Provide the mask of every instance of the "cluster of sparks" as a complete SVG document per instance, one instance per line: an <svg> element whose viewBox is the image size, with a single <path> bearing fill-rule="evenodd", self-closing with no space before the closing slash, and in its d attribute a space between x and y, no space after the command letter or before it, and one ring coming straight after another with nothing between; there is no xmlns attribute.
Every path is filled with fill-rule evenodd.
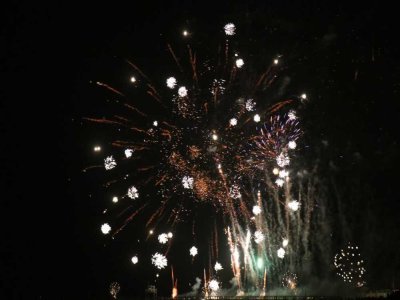
<svg viewBox="0 0 400 300"><path fill-rule="evenodd" d="M361 256L358 246L354 246L350 242L346 247L340 250L340 252L335 255L334 260L334 266L336 267L337 273L346 283L353 284L357 287L361 287L365 285L364 276L366 270L364 266L364 261Z"/></svg>
<svg viewBox="0 0 400 300"><path fill-rule="evenodd" d="M298 147L298 140L301 135L297 113L292 109L282 113L289 105L306 98L306 94L276 103L267 103L260 94L275 81L279 58L272 59L272 65L249 87L242 82L241 74L249 65L229 48L229 41L236 33L236 25L229 23L223 27L227 38L225 48L225 72L213 67L198 65L195 53L188 44L191 75L184 76L184 68L169 44L168 48L180 72L168 71L163 82L164 88L158 89L134 63L127 61L136 74L130 80L137 88L143 82L146 93L162 112L163 118L157 118L128 101L123 93L104 83L96 83L126 101L125 105L135 116L134 121L125 116L116 116L112 119L86 118L90 121L126 128L134 133L125 140L118 139L112 143L118 152L124 153L124 158L119 161L120 154L109 155L104 160L104 168L108 171L130 162L135 165L132 178L138 178L125 188L126 193L113 197L114 204L126 197L131 200L128 209L135 207L126 222L114 229L106 222L101 227L102 233L116 235L146 206L145 201L157 201L157 209L152 213L146 224L152 234L160 219L165 217L173 227L189 212L207 204L224 217L224 229L231 255L231 267L240 292L242 288L242 273L247 272L246 278L265 291L267 268L266 263L283 264L288 253L295 255L296 244L289 246L289 235L301 231L311 216L312 205L304 202L306 220L300 220L300 214L293 214L302 208L304 204L293 199L291 191L291 170L292 154ZM355 267L348 270L347 255L335 259L335 265L346 280L353 280ZM163 269L168 265L167 251L163 254L157 252L151 256L151 263L158 269ZM286 273L281 284L291 289L297 288L297 275ZM216 279L206 280L204 288L216 294L221 285ZM159 233L158 238L159 244L167 244L172 237L172 233ZM150 185L157 192L150 197L141 191ZM193 259L198 253L198 249L194 246L188 249ZM216 261L214 268L215 272L223 270L222 265ZM130 259L134 265L138 263L138 256ZM297 223L296 231L289 228ZM99 152L101 147L95 146L94 151ZM189 32L185 30L182 35L188 36ZM264 274L260 283L259 273Z"/></svg>

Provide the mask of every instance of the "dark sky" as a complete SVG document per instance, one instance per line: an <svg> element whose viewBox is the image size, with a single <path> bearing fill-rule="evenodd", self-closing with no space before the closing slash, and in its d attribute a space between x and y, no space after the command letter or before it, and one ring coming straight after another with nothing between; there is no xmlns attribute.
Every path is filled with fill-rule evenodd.
<svg viewBox="0 0 400 300"><path fill-rule="evenodd" d="M190 1L169 1L164 3L131 3L129 7L111 3L88 6L61 4L50 6L14 3L2 11L1 42L1 118L2 147L1 164L3 236L0 243L1 263L0 267L1 293L12 295L4 299L39 299L40 294L51 299L101 299L93 295L104 295L109 283L118 272L119 260L104 260L107 255L98 236L101 208L88 196L94 189L96 179L83 177L80 170L87 165L93 141L80 126L80 117L97 110L96 94L90 87L89 81L112 76L104 70L113 69L112 57L134 57L154 71L154 65L166 39L177 42L179 38L174 35L184 27L195 28L199 40L219 29L228 21L234 21L248 35L271 42L264 51L268 54L282 52L293 60L295 76L300 79L297 87L306 89L313 99L307 112L310 121L304 125L309 133L310 144L317 146L308 153L308 160L316 155L325 139L331 145L322 158L333 164L338 171L335 177L343 192L352 195L351 199L362 208L354 210L353 224L356 232L364 234L370 229L375 233L359 242L369 249L371 263L380 274L371 276L377 287L390 287L393 277L400 286L399 228L398 213L399 205L398 178L399 148L398 123L400 84L397 18L393 8L380 3L349 6L335 2L322 4L318 1L308 1L261 4L240 2L195 4ZM372 199L366 209L362 204L366 195ZM256 42L249 39L243 43L250 47Z"/></svg>

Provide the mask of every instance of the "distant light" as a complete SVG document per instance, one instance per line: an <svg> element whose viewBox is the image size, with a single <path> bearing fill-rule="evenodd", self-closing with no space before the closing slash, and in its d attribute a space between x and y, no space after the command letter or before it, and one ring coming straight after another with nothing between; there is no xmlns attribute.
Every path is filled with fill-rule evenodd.
<svg viewBox="0 0 400 300"><path fill-rule="evenodd" d="M159 276L159 274L156 274L157 279Z"/></svg>
<svg viewBox="0 0 400 300"><path fill-rule="evenodd" d="M173 236L172 232L170 232L167 234L168 238L172 238Z"/></svg>
<svg viewBox="0 0 400 300"><path fill-rule="evenodd" d="M243 59L240 58L236 60L236 65L239 69L240 68L244 65L244 63Z"/></svg>
<svg viewBox="0 0 400 300"><path fill-rule="evenodd" d="M102 233L106 235L107 234L111 231L111 227L110 226L108 223L104 223L101 227L101 229Z"/></svg>
<svg viewBox="0 0 400 300"><path fill-rule="evenodd" d="M224 26L225 34L230 36L235 35L235 30L236 28L234 24L233 23L229 23Z"/></svg>
<svg viewBox="0 0 400 300"><path fill-rule="evenodd" d="M217 261L214 267L215 271L218 271L223 269L222 265L218 262Z"/></svg>
<svg viewBox="0 0 400 300"><path fill-rule="evenodd" d="M101 147L99 146L95 146L94 149L95 152L97 152L101 151Z"/></svg>
<svg viewBox="0 0 400 300"><path fill-rule="evenodd" d="M288 239L283 239L282 245L283 247L287 247L288 243L289 243Z"/></svg>
<svg viewBox="0 0 400 300"><path fill-rule="evenodd" d="M218 140L218 135L214 133L213 135L212 133L212 138L214 141Z"/></svg>
<svg viewBox="0 0 400 300"><path fill-rule="evenodd" d="M217 166L218 169L221 169L222 167L223 166L219 163Z"/></svg>
<svg viewBox="0 0 400 300"><path fill-rule="evenodd" d="M154 121L153 124L153 126L157 127L158 125L158 121Z"/></svg>
<svg viewBox="0 0 400 300"><path fill-rule="evenodd" d="M197 255L198 253L198 251L196 247L194 246L192 247L191 247L189 251L191 256L193 256L193 257Z"/></svg>
<svg viewBox="0 0 400 300"><path fill-rule="evenodd" d="M278 168L274 168L273 171L273 172L274 175L278 175L279 173L279 169Z"/></svg>
<svg viewBox="0 0 400 300"><path fill-rule="evenodd" d="M124 151L126 158L130 158L132 155L134 151L131 149L127 149Z"/></svg>
<svg viewBox="0 0 400 300"><path fill-rule="evenodd" d="M253 120L256 122L260 122L261 119L259 115L257 113L255 116L254 114Z"/></svg>
<svg viewBox="0 0 400 300"><path fill-rule="evenodd" d="M186 97L187 95L187 91L186 87L183 86L178 89L178 93L180 97Z"/></svg>
<svg viewBox="0 0 400 300"><path fill-rule="evenodd" d="M301 96L302 99L306 99L307 97L307 96L304 92Z"/></svg>
<svg viewBox="0 0 400 300"><path fill-rule="evenodd" d="M167 86L172 89L176 86L177 80L173 77L169 77L166 82L167 82Z"/></svg>
<svg viewBox="0 0 400 300"><path fill-rule="evenodd" d="M261 213L261 209L260 206L257 205L253 206L253 207L252 211L254 215L259 215Z"/></svg>
<svg viewBox="0 0 400 300"><path fill-rule="evenodd" d="M230 125L232 126L236 126L237 124L237 119L236 118L232 118L231 120L230 118Z"/></svg>
<svg viewBox="0 0 400 300"><path fill-rule="evenodd" d="M138 257L137 256L133 256L131 260L133 264L137 264L138 262Z"/></svg>
<svg viewBox="0 0 400 300"><path fill-rule="evenodd" d="M152 235L154 233L153 230L149 230L149 234Z"/></svg>
<svg viewBox="0 0 400 300"><path fill-rule="evenodd" d="M290 149L295 149L297 145L295 141L289 141L288 146Z"/></svg>
<svg viewBox="0 0 400 300"><path fill-rule="evenodd" d="M279 60L278 59L274 59L274 61L273 61L276 66L279 62Z"/></svg>
<svg viewBox="0 0 400 300"><path fill-rule="evenodd" d="M112 199L113 204L114 203L117 203L118 201L118 197L114 196Z"/></svg>
<svg viewBox="0 0 400 300"><path fill-rule="evenodd" d="M133 75L130 79L131 82L134 83L136 82L136 79Z"/></svg>
<svg viewBox="0 0 400 300"><path fill-rule="evenodd" d="M188 34L189 34L187 30L185 30L182 32L183 36L188 36Z"/></svg>

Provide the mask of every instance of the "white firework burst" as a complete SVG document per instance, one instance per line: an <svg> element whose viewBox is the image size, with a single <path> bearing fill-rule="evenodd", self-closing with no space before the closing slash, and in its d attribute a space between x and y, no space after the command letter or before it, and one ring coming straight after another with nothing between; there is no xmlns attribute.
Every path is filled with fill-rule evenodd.
<svg viewBox="0 0 400 300"><path fill-rule="evenodd" d="M253 99L248 99L247 101L246 99L245 107L247 111L254 111L256 103Z"/></svg>
<svg viewBox="0 0 400 300"><path fill-rule="evenodd" d="M290 159L288 155L287 154L281 153L276 159L276 161L279 167L283 167L290 164Z"/></svg>
<svg viewBox="0 0 400 300"><path fill-rule="evenodd" d="M183 86L178 89L178 93L180 97L185 97L187 96L187 92L188 92L186 88L186 87Z"/></svg>
<svg viewBox="0 0 400 300"><path fill-rule="evenodd" d="M193 189L193 177L188 176L184 176L182 180L182 184L185 189Z"/></svg>
<svg viewBox="0 0 400 300"><path fill-rule="evenodd" d="M259 215L261 213L261 209L260 206L257 205L253 206L253 207L252 211L254 215Z"/></svg>
<svg viewBox="0 0 400 300"><path fill-rule="evenodd" d="M290 149L295 149L297 147L297 143L294 141L289 141L288 146Z"/></svg>
<svg viewBox="0 0 400 300"><path fill-rule="evenodd" d="M289 209L293 210L291 211L296 211L298 210L300 205L299 201L295 200L293 200L289 202L288 205Z"/></svg>
<svg viewBox="0 0 400 300"><path fill-rule="evenodd" d="M215 271L219 271L223 269L222 265L218 262L216 262L214 267Z"/></svg>
<svg viewBox="0 0 400 300"><path fill-rule="evenodd" d="M285 254L285 250L283 248L279 248L277 251L277 256L282 259L284 258Z"/></svg>
<svg viewBox="0 0 400 300"><path fill-rule="evenodd" d="M235 185L232 185L229 192L229 196L234 199L239 199L241 196L240 190L239 186Z"/></svg>
<svg viewBox="0 0 400 300"><path fill-rule="evenodd" d="M116 167L117 164L116 163L115 158L114 160L113 156L108 156L104 161L104 165L106 170L110 170Z"/></svg>
<svg viewBox="0 0 400 300"><path fill-rule="evenodd" d="M153 265L159 269L162 269L166 267L168 262L167 263L167 258L163 255L159 253L154 253L151 259Z"/></svg>
<svg viewBox="0 0 400 300"><path fill-rule="evenodd" d="M168 235L164 233L163 233L159 235L158 238L159 243L164 244L168 242Z"/></svg>
<svg viewBox="0 0 400 300"><path fill-rule="evenodd" d="M240 58L236 60L235 63L237 67L237 68L241 68L244 64L244 63L243 59Z"/></svg>
<svg viewBox="0 0 400 300"><path fill-rule="evenodd" d="M172 77L170 77L166 80L167 86L168 87L171 89L175 88L175 87L177 83L177 82L176 78Z"/></svg>
<svg viewBox="0 0 400 300"><path fill-rule="evenodd" d="M137 199L139 196L139 194L137 188L134 186L133 186L129 188L127 194L129 198L133 199Z"/></svg>
<svg viewBox="0 0 400 300"><path fill-rule="evenodd" d="M233 23L229 23L224 26L224 28L225 34L230 36L235 35L235 32L236 28L234 24Z"/></svg>
<svg viewBox="0 0 400 300"><path fill-rule="evenodd" d="M138 257L137 256L133 256L131 259L131 261L133 264L137 264L138 262Z"/></svg>
<svg viewBox="0 0 400 300"><path fill-rule="evenodd" d="M110 226L108 223L104 223L101 227L101 229L102 233L106 235L107 234L111 231L111 227Z"/></svg>
<svg viewBox="0 0 400 300"><path fill-rule="evenodd" d="M191 256L193 256L193 257L197 255L198 253L198 251L196 247L194 246L192 247L191 247L189 251Z"/></svg>
<svg viewBox="0 0 400 300"><path fill-rule="evenodd" d="M132 155L134 151L134 150L131 149L127 149L124 151L126 158L130 158Z"/></svg>
<svg viewBox="0 0 400 300"><path fill-rule="evenodd" d="M263 233L260 231L255 231L254 236L254 241L258 244L262 242L263 240L264 242L265 237Z"/></svg>
<svg viewBox="0 0 400 300"><path fill-rule="evenodd" d="M280 178L276 179L275 183L280 187L282 187L284 183L284 180Z"/></svg>
<svg viewBox="0 0 400 300"><path fill-rule="evenodd" d="M235 118L231 118L230 121L230 125L232 126L236 126L237 124L237 119Z"/></svg>
<svg viewBox="0 0 400 300"><path fill-rule="evenodd" d="M219 282L216 280L214 279L210 281L208 285L209 289L213 291L214 292L218 291L219 289Z"/></svg>

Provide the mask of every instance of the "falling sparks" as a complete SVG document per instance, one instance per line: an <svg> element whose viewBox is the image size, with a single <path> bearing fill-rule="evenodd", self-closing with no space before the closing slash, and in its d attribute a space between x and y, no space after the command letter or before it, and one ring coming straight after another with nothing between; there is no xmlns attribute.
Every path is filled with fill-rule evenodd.
<svg viewBox="0 0 400 300"><path fill-rule="evenodd" d="M343 280L344 282L355 285L357 287L361 287L365 285L364 276L366 272L364 265L364 261L362 258L357 246L355 246L350 243L346 247L340 250L340 252L335 255L334 260L334 266L336 267L337 273Z"/></svg>
<svg viewBox="0 0 400 300"><path fill-rule="evenodd" d="M288 205L289 209L291 209L293 211L297 211L299 208L300 204L297 200L293 200L289 202Z"/></svg>
<svg viewBox="0 0 400 300"><path fill-rule="evenodd" d="M183 98L184 97L188 96L187 95L187 91L188 92L186 88L186 87L183 86L179 88L178 91L178 95Z"/></svg>
<svg viewBox="0 0 400 300"><path fill-rule="evenodd" d="M254 215L259 215L261 213L261 209L260 206L257 205L253 206L253 207L252 211Z"/></svg>
<svg viewBox="0 0 400 300"><path fill-rule="evenodd" d="M215 271L217 272L223 269L222 265L218 262L216 262L214 268Z"/></svg>
<svg viewBox="0 0 400 300"><path fill-rule="evenodd" d="M236 60L235 63L237 68L241 68L244 64L244 63L243 59L240 58Z"/></svg>
<svg viewBox="0 0 400 300"><path fill-rule="evenodd" d="M192 247L191 247L189 251L191 256L193 256L193 257L197 255L198 253L198 251L196 247L194 246Z"/></svg>
<svg viewBox="0 0 400 300"><path fill-rule="evenodd" d="M254 236L254 241L258 244L262 242L263 240L264 242L265 237L263 233L260 231L255 231Z"/></svg>
<svg viewBox="0 0 400 300"><path fill-rule="evenodd" d="M131 259L131 261L133 264L137 264L138 262L138 257L137 256L133 256Z"/></svg>
<svg viewBox="0 0 400 300"><path fill-rule="evenodd" d="M297 285L297 276L295 273L287 272L286 272L283 277L282 280L282 286L287 288L291 290L292 290L296 289Z"/></svg>
<svg viewBox="0 0 400 300"><path fill-rule="evenodd" d="M177 82L176 78L172 77L169 77L166 81L167 87L171 89L174 89L177 83Z"/></svg>
<svg viewBox="0 0 400 300"><path fill-rule="evenodd" d="M189 176L184 176L182 180L182 184L185 189L193 189L193 178Z"/></svg>
<svg viewBox="0 0 400 300"><path fill-rule="evenodd" d="M129 198L133 199L137 199L139 196L139 194L137 188L134 186L133 186L129 188L127 194Z"/></svg>
<svg viewBox="0 0 400 300"><path fill-rule="evenodd" d="M168 242L168 235L164 233L163 233L159 235L158 238L159 243L164 244Z"/></svg>
<svg viewBox="0 0 400 300"><path fill-rule="evenodd" d="M279 248L277 251L277 256L282 259L284 258L285 254L285 250L283 248Z"/></svg>
<svg viewBox="0 0 400 300"><path fill-rule="evenodd" d="M104 161L104 165L106 170L110 170L116 167L117 164L116 163L115 158L114 160L113 156L108 156Z"/></svg>
<svg viewBox="0 0 400 300"><path fill-rule="evenodd" d="M224 26L224 30L226 35L231 36L235 35L235 32L236 28L234 24L233 23L229 23Z"/></svg>
<svg viewBox="0 0 400 300"><path fill-rule="evenodd" d="M152 263L156 268L161 269L165 268L167 265L167 258L163 255L159 253L154 253L151 259Z"/></svg>
<svg viewBox="0 0 400 300"><path fill-rule="evenodd" d="M102 233L106 235L107 234L111 231L111 227L110 226L108 223L104 223L101 227L101 229Z"/></svg>

